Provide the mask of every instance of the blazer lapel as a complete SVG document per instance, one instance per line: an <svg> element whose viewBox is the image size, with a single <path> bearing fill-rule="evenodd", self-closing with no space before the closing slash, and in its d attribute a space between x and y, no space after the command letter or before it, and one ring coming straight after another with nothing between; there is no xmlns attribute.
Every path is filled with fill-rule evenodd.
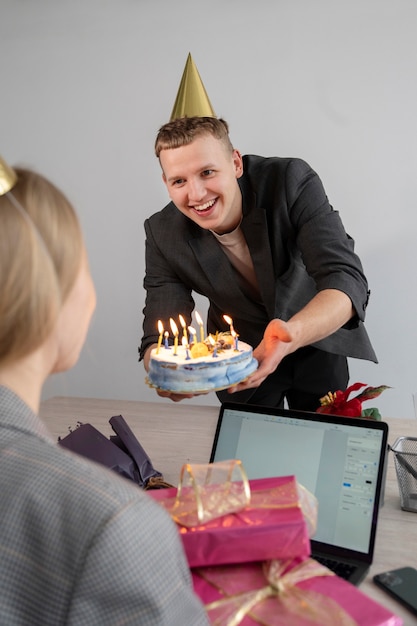
<svg viewBox="0 0 417 626"><path fill-rule="evenodd" d="M255 206L255 198L253 193L245 193L242 189L243 207L244 214L241 226L249 248L258 282L263 304L270 319L275 316L275 285L274 270L269 240L265 211L261 208ZM221 286L226 286L229 301L242 301L242 305L248 307L248 301L237 283L231 264L224 253L219 253L219 243L209 231L201 231L198 237L189 239L189 244L203 272L214 290L219 290Z"/></svg>
<svg viewBox="0 0 417 626"><path fill-rule="evenodd" d="M244 207L244 215L241 226L250 251L263 303L271 320L275 316L275 284L274 269L268 234L265 211L261 208L255 206L254 197L249 199L244 196L244 201L252 205Z"/></svg>
<svg viewBox="0 0 417 626"><path fill-rule="evenodd" d="M193 251L202 271L211 285L214 291L218 291L225 287L231 298L242 298L242 293L235 279L234 272L230 263L225 254L219 249L220 245L212 234L208 231L202 231L199 237L195 238L189 240L189 244Z"/></svg>

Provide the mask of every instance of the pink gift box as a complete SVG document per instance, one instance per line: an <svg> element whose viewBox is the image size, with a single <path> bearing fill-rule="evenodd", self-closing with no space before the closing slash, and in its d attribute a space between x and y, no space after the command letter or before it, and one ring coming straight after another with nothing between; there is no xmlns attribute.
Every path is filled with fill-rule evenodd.
<svg viewBox="0 0 417 626"><path fill-rule="evenodd" d="M354 586L326 570L330 575L321 574L302 580L294 585L292 590L283 592L284 600L278 594L255 603L238 623L242 626L309 626L316 623L323 626L399 626L403 624L403 620L367 596ZM269 585L261 563L252 563L244 565L233 565L203 568L192 571L194 589L208 610L209 619L218 626L226 626L230 620L248 601L248 597ZM311 559L303 563L313 568L324 568ZM290 563L287 571L300 564L304 559L296 559ZM219 606L219 601L229 597L228 607Z"/></svg>
<svg viewBox="0 0 417 626"><path fill-rule="evenodd" d="M251 501L249 506L241 510L193 527L178 526L180 535L190 567L243 563L273 559L285 559L310 555L310 542L307 525L301 508L297 483L294 476L275 478L257 479L249 481L251 492ZM147 492L169 510L176 496L176 489L166 489Z"/></svg>

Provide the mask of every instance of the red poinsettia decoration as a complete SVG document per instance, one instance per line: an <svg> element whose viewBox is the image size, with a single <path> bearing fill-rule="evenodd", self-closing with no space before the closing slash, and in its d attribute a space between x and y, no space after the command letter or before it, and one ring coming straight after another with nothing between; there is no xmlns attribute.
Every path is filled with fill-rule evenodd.
<svg viewBox="0 0 417 626"><path fill-rule="evenodd" d="M339 390L335 392L330 392L320 399L321 406L315 411L320 413L338 415L352 417L362 417L377 420L382 420L378 408L362 409L362 404L364 401L378 397L388 386L384 385L377 387L368 387L363 383L355 383L343 391ZM356 391L364 387L367 387L358 395L350 399L349 398L350 393Z"/></svg>

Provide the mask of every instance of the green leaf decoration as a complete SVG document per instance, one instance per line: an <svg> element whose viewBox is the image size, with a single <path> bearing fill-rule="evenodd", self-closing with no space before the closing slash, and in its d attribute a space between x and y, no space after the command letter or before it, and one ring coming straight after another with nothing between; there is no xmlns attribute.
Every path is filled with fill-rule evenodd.
<svg viewBox="0 0 417 626"><path fill-rule="evenodd" d="M381 421L382 418L380 413L378 409L376 408L370 408L368 409L364 409L361 416L368 419L372 419L377 421Z"/></svg>
<svg viewBox="0 0 417 626"><path fill-rule="evenodd" d="M361 393L357 396L356 397L362 401L360 402L378 397L384 390L392 388L386 385L380 385L382 386L374 387L368 387Z"/></svg>

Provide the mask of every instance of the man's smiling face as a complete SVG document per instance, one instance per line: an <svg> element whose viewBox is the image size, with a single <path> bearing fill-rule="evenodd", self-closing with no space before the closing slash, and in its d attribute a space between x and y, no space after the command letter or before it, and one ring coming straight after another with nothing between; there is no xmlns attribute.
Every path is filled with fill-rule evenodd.
<svg viewBox="0 0 417 626"><path fill-rule="evenodd" d="M203 228L212 230L219 234L230 232L239 224L242 212L242 205L240 189L237 180L243 173L242 157L237 150L229 151L222 141L209 134L205 134L198 137L190 144L172 149L165 149L161 151L159 157L163 173L163 179L167 187L170 198L179 210L187 217Z"/></svg>

